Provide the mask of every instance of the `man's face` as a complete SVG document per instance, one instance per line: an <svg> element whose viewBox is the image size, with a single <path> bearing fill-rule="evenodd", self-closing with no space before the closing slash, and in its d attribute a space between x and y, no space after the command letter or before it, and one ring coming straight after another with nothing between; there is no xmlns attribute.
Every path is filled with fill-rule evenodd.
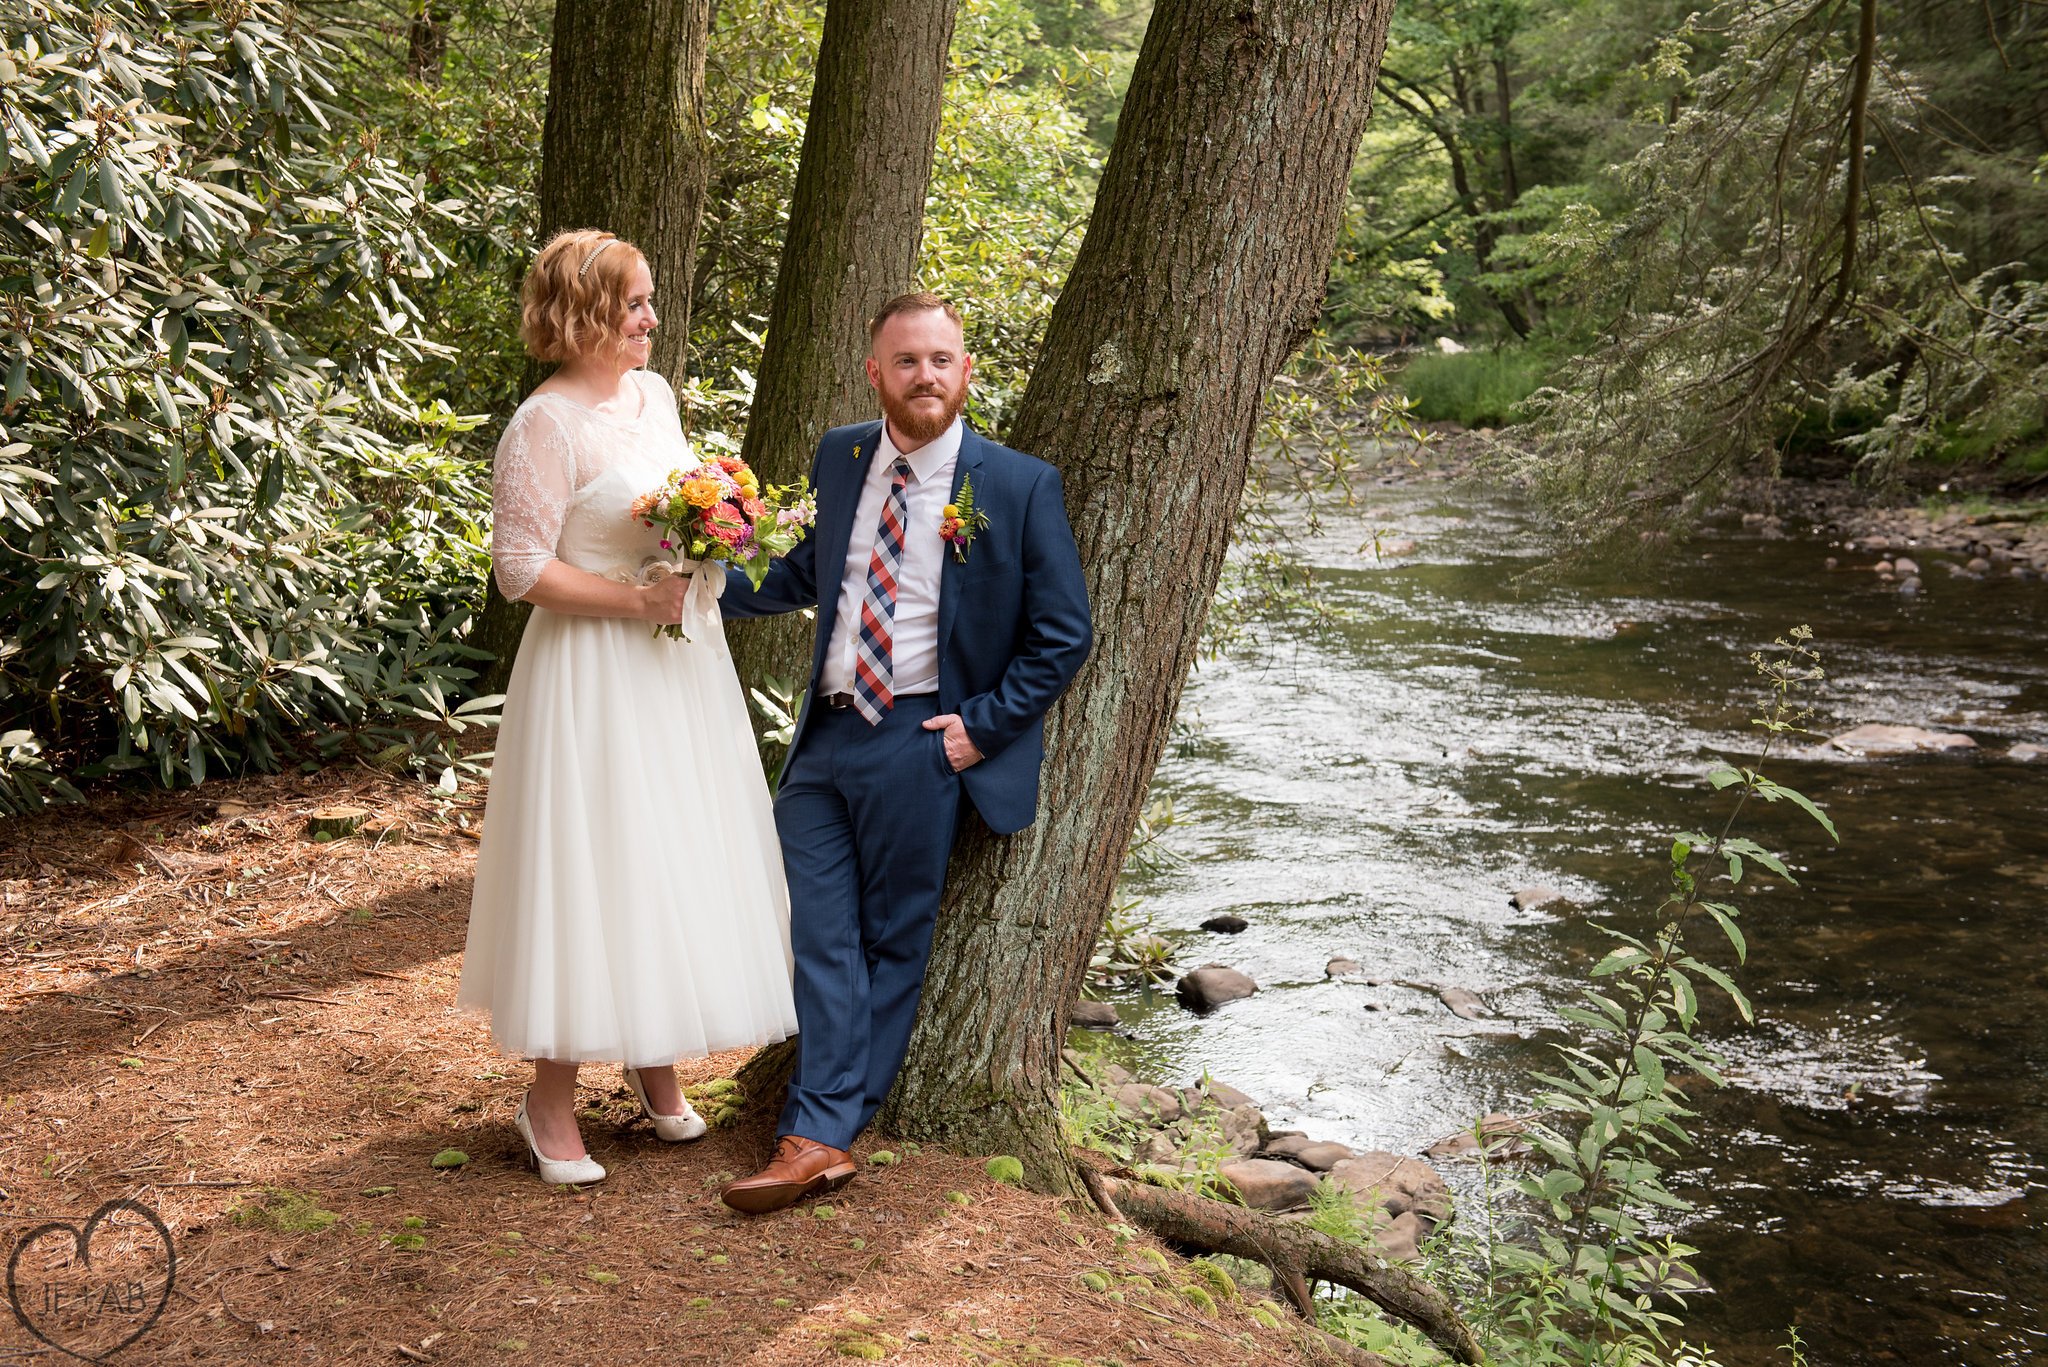
<svg viewBox="0 0 2048 1367"><path fill-rule="evenodd" d="M921 444L935 439L951 425L965 405L973 360L964 351L960 327L940 309L893 314L873 338L866 371L890 424L900 436Z"/></svg>

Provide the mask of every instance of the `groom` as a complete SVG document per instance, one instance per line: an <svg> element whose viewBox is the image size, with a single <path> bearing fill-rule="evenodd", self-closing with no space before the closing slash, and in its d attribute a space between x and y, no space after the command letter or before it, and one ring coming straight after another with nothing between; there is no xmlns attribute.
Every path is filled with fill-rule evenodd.
<svg viewBox="0 0 2048 1367"><path fill-rule="evenodd" d="M815 607L819 614L807 696L779 782L775 809L790 893L798 1054L770 1165L724 1189L723 1201L740 1212L763 1213L844 1184L855 1172L848 1150L886 1097L908 1048L963 796L997 834L1015 833L1035 819L1045 713L1085 660L1093 640L1084 581L1055 468L981 438L960 422L972 371L956 308L932 293L892 298L873 319L867 371L885 419L831 430L821 440L811 473L819 514L809 537L772 568L759 591L731 570L721 609L735 619Z"/></svg>

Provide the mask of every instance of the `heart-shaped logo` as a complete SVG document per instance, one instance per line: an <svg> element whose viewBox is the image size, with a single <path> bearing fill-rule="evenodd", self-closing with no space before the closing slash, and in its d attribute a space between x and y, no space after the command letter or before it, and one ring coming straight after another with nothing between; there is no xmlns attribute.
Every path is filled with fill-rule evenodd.
<svg viewBox="0 0 2048 1367"><path fill-rule="evenodd" d="M7 1264L6 1290L16 1318L33 1337L65 1354L89 1362L102 1362L147 1333L162 1313L175 1283L176 1253L168 1230L154 1210L133 1199L107 1200L81 1227L57 1220L31 1229L17 1241ZM95 1263L91 1251L95 1235L115 1217L128 1217L108 1226L106 1233L119 1241ZM70 1234L70 1243L51 1236Z"/></svg>

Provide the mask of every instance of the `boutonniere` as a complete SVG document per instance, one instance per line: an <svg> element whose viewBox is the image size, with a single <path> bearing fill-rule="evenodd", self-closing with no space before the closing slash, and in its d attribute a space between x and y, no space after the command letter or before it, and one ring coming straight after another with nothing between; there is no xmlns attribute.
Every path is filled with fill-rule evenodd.
<svg viewBox="0 0 2048 1367"><path fill-rule="evenodd" d="M862 446L857 442L852 449L852 458L857 461L862 456Z"/></svg>
<svg viewBox="0 0 2048 1367"><path fill-rule="evenodd" d="M963 476L961 488L956 500L943 508L939 531L943 540L951 545L956 560L965 564L974 537L989 525L989 518L975 506L971 477Z"/></svg>

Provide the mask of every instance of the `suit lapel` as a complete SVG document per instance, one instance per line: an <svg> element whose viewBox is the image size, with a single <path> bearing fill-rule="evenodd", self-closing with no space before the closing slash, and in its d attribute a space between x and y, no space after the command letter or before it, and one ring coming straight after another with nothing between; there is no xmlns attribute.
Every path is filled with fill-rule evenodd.
<svg viewBox="0 0 2048 1367"><path fill-rule="evenodd" d="M868 470L879 449L882 425L879 420L859 430L848 447L821 472L819 546L815 567L819 591L818 620L811 677L815 681L820 674L836 619L852 528ZM829 495L822 486L827 477L839 480L837 495Z"/></svg>
<svg viewBox="0 0 2048 1367"><path fill-rule="evenodd" d="M940 590L937 643L939 658L942 663L954 624L963 578L968 568L948 545L944 552ZM957 502L964 482L971 474L979 478L982 466L982 440L973 430L964 427L948 502ZM986 486L977 481L977 494Z"/></svg>

